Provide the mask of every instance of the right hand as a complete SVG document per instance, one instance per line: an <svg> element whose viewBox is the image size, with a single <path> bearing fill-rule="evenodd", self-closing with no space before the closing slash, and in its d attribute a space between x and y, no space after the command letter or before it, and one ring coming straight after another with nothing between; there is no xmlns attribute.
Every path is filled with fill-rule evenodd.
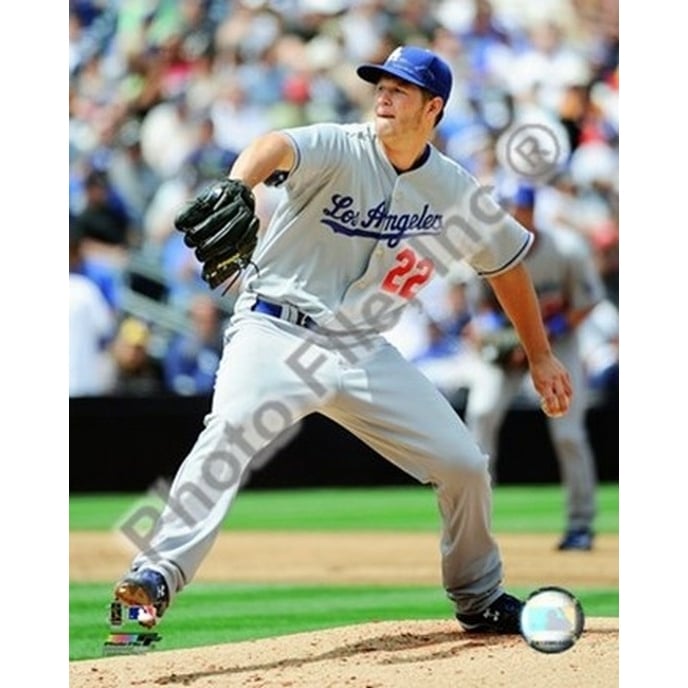
<svg viewBox="0 0 688 688"><path fill-rule="evenodd" d="M551 352L541 356L538 360L530 361L530 372L536 390L540 397L542 410L549 417L559 417L564 415L568 412L573 395L573 390L569 374L561 362L551 353Z"/></svg>

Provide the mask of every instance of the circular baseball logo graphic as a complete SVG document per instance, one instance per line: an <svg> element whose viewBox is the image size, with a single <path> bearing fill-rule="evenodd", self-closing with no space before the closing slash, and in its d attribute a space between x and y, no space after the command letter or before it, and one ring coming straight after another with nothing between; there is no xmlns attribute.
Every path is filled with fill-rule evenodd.
<svg viewBox="0 0 688 688"><path fill-rule="evenodd" d="M570 152L570 147L565 130L552 124L534 123L521 123L506 130L500 137L497 143L497 153L501 164L522 179L530 183L547 181L560 169L567 159Z"/></svg>
<svg viewBox="0 0 688 688"><path fill-rule="evenodd" d="M567 590L552 586L538 589L527 598L521 613L521 633L531 648L543 653L558 653L570 649L576 642L582 633L584 626L584 614L579 601Z"/></svg>

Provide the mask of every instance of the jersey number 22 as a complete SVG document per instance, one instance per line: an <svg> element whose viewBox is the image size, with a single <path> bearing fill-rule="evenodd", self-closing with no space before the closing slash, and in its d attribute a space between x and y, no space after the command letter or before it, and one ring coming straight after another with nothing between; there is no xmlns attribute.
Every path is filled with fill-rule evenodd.
<svg viewBox="0 0 688 688"><path fill-rule="evenodd" d="M383 290L393 294L397 294L406 299L411 299L422 285L426 283L432 275L434 268L433 262L427 258L419 258L411 248L406 247L395 256L396 264L385 276L381 285Z"/></svg>

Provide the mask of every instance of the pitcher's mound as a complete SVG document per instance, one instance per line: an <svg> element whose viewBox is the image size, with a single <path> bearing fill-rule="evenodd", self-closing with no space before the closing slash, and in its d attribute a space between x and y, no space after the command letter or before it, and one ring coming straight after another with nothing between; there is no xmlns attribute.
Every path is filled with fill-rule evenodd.
<svg viewBox="0 0 688 688"><path fill-rule="evenodd" d="M70 688L115 688L168 686L278 688L398 688L408 686L423 688L444 688L448 686L548 688L608 687L619 683L619 627L617 618L587 618L584 633L574 647L560 654L544 654L531 649L520 636L467 635L452 621L425 621L381 622L230 644L182 650L165 651L159 648L146 655L114 657L70 663Z"/></svg>

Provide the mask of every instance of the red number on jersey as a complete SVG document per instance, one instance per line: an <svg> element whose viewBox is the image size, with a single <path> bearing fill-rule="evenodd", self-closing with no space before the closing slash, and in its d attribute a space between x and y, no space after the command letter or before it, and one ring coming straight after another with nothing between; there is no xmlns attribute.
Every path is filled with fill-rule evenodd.
<svg viewBox="0 0 688 688"><path fill-rule="evenodd" d="M419 260L417 255L407 246L394 257L398 264L389 271L382 282L382 289L388 292L397 294L406 299L411 299L422 285L430 279L434 269L434 264L430 259L424 258Z"/></svg>

